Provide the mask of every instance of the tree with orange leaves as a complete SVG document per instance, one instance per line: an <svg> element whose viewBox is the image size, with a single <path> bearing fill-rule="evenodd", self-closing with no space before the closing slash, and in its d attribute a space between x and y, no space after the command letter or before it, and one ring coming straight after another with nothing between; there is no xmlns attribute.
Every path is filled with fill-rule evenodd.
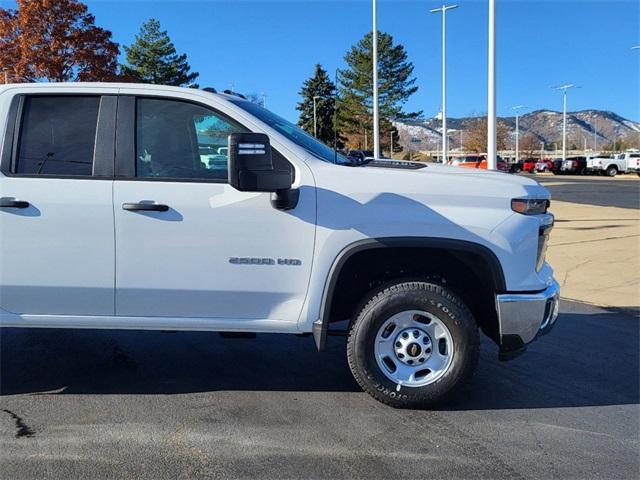
<svg viewBox="0 0 640 480"><path fill-rule="evenodd" d="M465 150L472 152L485 153L487 152L487 117L478 117L475 118L469 130L465 132L464 145ZM506 143L508 135L508 127L502 122L498 120L496 133L497 141L497 146L498 150L504 150L506 147Z"/></svg>
<svg viewBox="0 0 640 480"><path fill-rule="evenodd" d="M11 82L28 82L45 80L58 82L67 81L107 81L117 78L117 59L119 52L118 45L111 40L111 32L96 26L94 16L89 13L86 5L76 0L17 0L17 10L0 8L0 73L0 81L6 78Z"/></svg>

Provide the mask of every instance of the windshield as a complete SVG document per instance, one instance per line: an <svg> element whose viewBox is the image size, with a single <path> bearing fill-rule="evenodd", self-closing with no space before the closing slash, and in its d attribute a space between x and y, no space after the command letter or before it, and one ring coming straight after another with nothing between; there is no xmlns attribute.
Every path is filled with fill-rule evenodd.
<svg viewBox="0 0 640 480"><path fill-rule="evenodd" d="M329 163L346 164L350 165L351 163L348 159L339 153L336 155L334 149L319 141L294 124L288 121L264 108L252 102L234 98L229 100L234 104L256 117L277 131L288 139L295 143L319 159Z"/></svg>

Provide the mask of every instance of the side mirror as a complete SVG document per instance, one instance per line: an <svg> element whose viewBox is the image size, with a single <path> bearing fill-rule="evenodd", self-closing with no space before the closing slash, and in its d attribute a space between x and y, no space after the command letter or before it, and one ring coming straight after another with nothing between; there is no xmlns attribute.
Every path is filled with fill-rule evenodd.
<svg viewBox="0 0 640 480"><path fill-rule="evenodd" d="M230 185L240 191L253 192L277 192L290 189L292 184L291 172L284 170L275 170L272 159L269 137L265 134L257 133L232 133L228 139L229 156L228 167L228 180Z"/></svg>

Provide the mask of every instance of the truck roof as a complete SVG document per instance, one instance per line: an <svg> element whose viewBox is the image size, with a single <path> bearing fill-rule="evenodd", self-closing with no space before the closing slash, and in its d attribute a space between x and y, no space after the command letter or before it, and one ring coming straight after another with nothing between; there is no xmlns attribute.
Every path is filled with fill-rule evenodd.
<svg viewBox="0 0 640 480"><path fill-rule="evenodd" d="M141 83L111 82L47 82L45 83L12 83L0 85L0 94L5 91L15 88L28 88L36 90L49 91L53 91L61 89L76 89L80 90L89 88L93 89L106 88L112 89L117 88L127 89L138 88L146 90L181 93L199 94L205 96L213 95L225 98L238 98L238 95L225 93L215 93L201 89Z"/></svg>

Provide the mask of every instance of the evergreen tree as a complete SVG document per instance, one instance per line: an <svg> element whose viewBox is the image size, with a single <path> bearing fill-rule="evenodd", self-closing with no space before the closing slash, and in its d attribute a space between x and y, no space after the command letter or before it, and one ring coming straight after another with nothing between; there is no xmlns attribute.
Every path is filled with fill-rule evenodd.
<svg viewBox="0 0 640 480"><path fill-rule="evenodd" d="M317 139L328 145L334 146L334 120L336 108L336 87L320 64L315 65L315 74L304 82L299 94L303 99L296 107L300 114L298 125L313 136L314 134L314 97L316 97L316 109Z"/></svg>
<svg viewBox="0 0 640 480"><path fill-rule="evenodd" d="M364 146L364 137L368 135L368 146L373 145L372 135L373 125L372 111L373 107L372 50L372 33L368 32L345 56L347 69L340 71L339 91L340 95L339 111L339 127L349 138L349 143L353 146ZM378 79L381 145L389 145L392 128L391 121L397 119L410 119L418 117L421 112L403 112L403 106L412 94L417 91L416 80L413 76L414 65L408 60L406 51L402 45L394 45L392 35L378 31Z"/></svg>
<svg viewBox="0 0 640 480"><path fill-rule="evenodd" d="M159 20L151 19L143 24L138 35L136 35L134 44L124 48L128 65L122 65L122 75L134 80L148 83L178 86L189 84L199 76L198 72L192 72L187 60L186 54L178 55L174 46L166 31L161 30Z"/></svg>

